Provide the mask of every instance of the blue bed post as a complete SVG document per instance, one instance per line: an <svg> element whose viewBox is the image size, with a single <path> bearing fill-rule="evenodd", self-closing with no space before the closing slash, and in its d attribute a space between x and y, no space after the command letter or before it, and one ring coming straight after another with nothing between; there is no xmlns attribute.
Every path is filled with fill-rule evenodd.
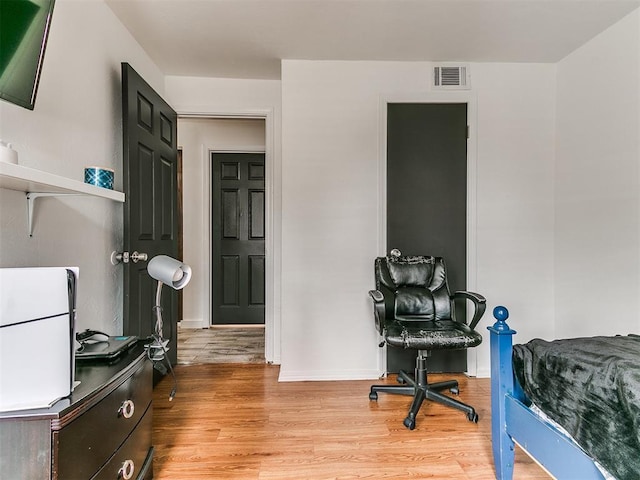
<svg viewBox="0 0 640 480"><path fill-rule="evenodd" d="M498 306L493 309L493 314L497 321L493 326L487 327L490 332L491 378L492 446L497 480L509 480L513 478L514 460L514 442L506 431L505 393L513 394L512 343L512 337L516 332L507 325L506 321L509 316L508 309L502 306Z"/></svg>

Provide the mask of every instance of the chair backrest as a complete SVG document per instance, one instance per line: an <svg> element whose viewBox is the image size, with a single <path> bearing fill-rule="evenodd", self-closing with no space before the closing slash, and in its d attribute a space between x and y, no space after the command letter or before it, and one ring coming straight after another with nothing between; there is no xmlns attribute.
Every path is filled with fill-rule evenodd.
<svg viewBox="0 0 640 480"><path fill-rule="evenodd" d="M376 288L392 294L394 304L389 306L393 308L395 318L406 320L417 320L421 321L451 319L452 311L449 288L447 283L445 262L443 258L430 256L402 256L396 257L376 257L375 266ZM385 293L385 298L390 297Z"/></svg>

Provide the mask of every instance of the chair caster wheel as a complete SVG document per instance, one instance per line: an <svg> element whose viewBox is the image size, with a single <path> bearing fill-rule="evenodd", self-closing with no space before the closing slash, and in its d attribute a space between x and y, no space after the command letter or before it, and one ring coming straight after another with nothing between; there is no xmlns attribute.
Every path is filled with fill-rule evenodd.
<svg viewBox="0 0 640 480"><path fill-rule="evenodd" d="M377 392L370 392L369 395L369 399L372 401L377 401L378 397L378 396Z"/></svg>
<svg viewBox="0 0 640 480"><path fill-rule="evenodd" d="M466 415L469 421L476 423L478 423L478 421L479 417L477 413L473 412L470 413Z"/></svg>
<svg viewBox="0 0 640 480"><path fill-rule="evenodd" d="M456 387L454 387L449 390L453 395L459 395L459 389Z"/></svg>
<svg viewBox="0 0 640 480"><path fill-rule="evenodd" d="M415 428L415 419L411 419L410 417L406 417L403 422L404 426L408 429L410 430L414 430Z"/></svg>
<svg viewBox="0 0 640 480"><path fill-rule="evenodd" d="M400 384L404 384L406 383L404 379L405 378L403 378L399 376L397 378L397 383Z"/></svg>

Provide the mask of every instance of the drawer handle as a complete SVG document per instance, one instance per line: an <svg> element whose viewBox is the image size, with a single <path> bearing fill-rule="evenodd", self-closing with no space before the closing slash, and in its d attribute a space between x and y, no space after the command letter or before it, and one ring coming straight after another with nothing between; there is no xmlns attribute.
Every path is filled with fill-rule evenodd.
<svg viewBox="0 0 640 480"><path fill-rule="evenodd" d="M130 480L133 476L135 470L135 466L133 461L129 459L128 458L123 464L118 473L118 479L122 478L124 480Z"/></svg>
<svg viewBox="0 0 640 480"><path fill-rule="evenodd" d="M118 412L119 416L121 416L127 419L131 418L133 416L135 408L134 403L132 400L127 400L122 403L122 404Z"/></svg>

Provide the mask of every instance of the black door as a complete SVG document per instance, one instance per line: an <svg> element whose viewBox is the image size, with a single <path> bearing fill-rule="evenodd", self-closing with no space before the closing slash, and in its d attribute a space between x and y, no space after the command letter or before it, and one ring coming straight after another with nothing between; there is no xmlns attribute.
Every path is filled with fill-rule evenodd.
<svg viewBox="0 0 640 480"><path fill-rule="evenodd" d="M264 324L265 284L265 155L261 153L221 153L215 152L211 154L212 186L212 243L211 247L212 269L212 324L217 325L242 324Z"/></svg>
<svg viewBox="0 0 640 480"><path fill-rule="evenodd" d="M125 198L124 213L124 252L146 253L149 260L160 253L176 258L178 250L177 153L177 114L134 70L128 63L122 63L123 136L123 173ZM146 261L130 262L124 264L124 307L123 316L124 334L146 337L153 332L155 320L153 308L157 283L146 273ZM170 340L168 357L173 365L177 360L177 292L164 285L162 295L163 337Z"/></svg>
<svg viewBox="0 0 640 480"><path fill-rule="evenodd" d="M404 255L417 255L424 254L443 257L446 263L450 290L464 290L466 286L467 164L467 104L424 103L410 104L388 104L387 118L387 249L398 248ZM430 371L457 372L466 371L466 353L462 351L434 352L428 363ZM387 367L389 372L396 372L400 369L413 371L417 351L388 348Z"/></svg>

